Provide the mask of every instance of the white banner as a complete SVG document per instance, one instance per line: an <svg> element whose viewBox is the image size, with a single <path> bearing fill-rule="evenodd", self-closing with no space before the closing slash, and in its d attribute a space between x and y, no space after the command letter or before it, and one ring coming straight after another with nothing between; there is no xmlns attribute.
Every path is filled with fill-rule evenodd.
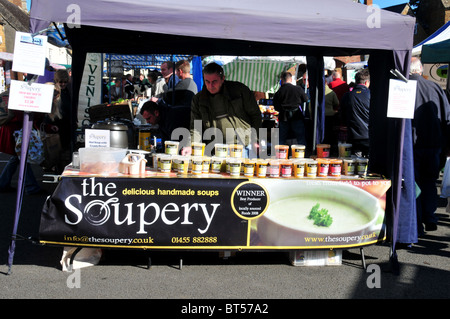
<svg viewBox="0 0 450 319"><path fill-rule="evenodd" d="M95 105L101 104L102 92L102 57L100 53L87 53L86 60L79 94L78 115L78 125L89 124L89 115L87 111L88 108Z"/></svg>

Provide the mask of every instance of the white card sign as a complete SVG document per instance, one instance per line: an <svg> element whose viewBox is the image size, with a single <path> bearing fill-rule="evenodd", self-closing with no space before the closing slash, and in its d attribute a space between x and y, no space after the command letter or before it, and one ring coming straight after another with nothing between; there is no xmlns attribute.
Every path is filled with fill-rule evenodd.
<svg viewBox="0 0 450 319"><path fill-rule="evenodd" d="M13 71L27 73L35 75L44 75L45 73L46 54L47 46L47 36L32 36L30 33L16 32L14 52L12 68Z"/></svg>
<svg viewBox="0 0 450 319"><path fill-rule="evenodd" d="M414 80L410 80L407 82L401 81L403 80L390 79L389 86L389 93L388 104L387 117L392 118L398 118L413 119L414 115L415 106L416 90L417 82Z"/></svg>
<svg viewBox="0 0 450 319"><path fill-rule="evenodd" d="M14 110L24 111L28 112L51 113L52 105L53 101L54 85L33 83L32 84L22 81L12 80L11 82L8 108Z"/></svg>
<svg viewBox="0 0 450 319"><path fill-rule="evenodd" d="M89 148L110 147L110 131L108 130L94 129L85 129L85 148Z"/></svg>

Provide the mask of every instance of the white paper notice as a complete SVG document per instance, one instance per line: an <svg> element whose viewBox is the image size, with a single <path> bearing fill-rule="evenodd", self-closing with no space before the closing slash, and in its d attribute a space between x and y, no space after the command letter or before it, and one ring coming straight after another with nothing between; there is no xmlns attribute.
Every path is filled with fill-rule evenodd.
<svg viewBox="0 0 450 319"><path fill-rule="evenodd" d="M8 109L17 110L30 112L51 113L52 105L53 101L54 85L33 83L31 84L22 81L12 80L11 82Z"/></svg>
<svg viewBox="0 0 450 319"><path fill-rule="evenodd" d="M387 117L392 118L400 118L413 119L414 115L415 106L416 90L417 82L414 80L409 80L407 83L403 81L394 79L390 79L389 86L389 93L388 104Z"/></svg>
<svg viewBox="0 0 450 319"><path fill-rule="evenodd" d="M47 36L38 36L32 37L31 33L16 32L14 52L12 68L13 71L18 72L27 73L35 75L44 75L45 71L46 54L47 46Z"/></svg>
<svg viewBox="0 0 450 319"><path fill-rule="evenodd" d="M85 147L88 148L109 147L110 147L110 131L108 130L92 129L85 129Z"/></svg>

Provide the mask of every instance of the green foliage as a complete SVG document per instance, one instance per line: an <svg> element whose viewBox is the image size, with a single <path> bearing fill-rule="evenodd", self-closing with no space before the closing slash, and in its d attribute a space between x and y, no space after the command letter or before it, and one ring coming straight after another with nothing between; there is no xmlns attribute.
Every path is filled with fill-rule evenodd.
<svg viewBox="0 0 450 319"><path fill-rule="evenodd" d="M333 220L331 216L329 215L328 210L323 208L319 209L320 205L318 202L317 204L313 206L308 217L308 219L310 219L314 221L314 225L325 227L329 227L332 224Z"/></svg>

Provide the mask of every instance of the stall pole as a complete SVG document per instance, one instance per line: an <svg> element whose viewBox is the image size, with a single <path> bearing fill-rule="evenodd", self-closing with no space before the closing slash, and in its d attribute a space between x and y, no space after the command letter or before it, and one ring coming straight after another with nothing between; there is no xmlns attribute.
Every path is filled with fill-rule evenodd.
<svg viewBox="0 0 450 319"><path fill-rule="evenodd" d="M109 54L108 71L108 77L109 83L107 84L111 85L111 68L112 70L111 61L111 53ZM108 92L109 104L111 104L111 86ZM122 80L121 78L120 81Z"/></svg>
<svg viewBox="0 0 450 319"><path fill-rule="evenodd" d="M24 112L23 123L23 129L21 150L20 163L20 167L18 181L18 185L16 201L16 205L13 229L10 246L8 250L8 275L10 275L12 271L12 268L16 245L16 240L18 224L19 221L22 203L23 193L25 182L24 184L25 173L27 162L28 147L33 120L33 114L28 112Z"/></svg>
<svg viewBox="0 0 450 319"><path fill-rule="evenodd" d="M396 178L395 199L395 205L394 212L392 215L392 225L394 230L397 229L398 219L394 217L399 212L401 196L402 185L403 179L403 162L404 137L405 131L405 120L403 117L400 121L399 136L398 149L397 153L398 155L398 159L396 165L396 170L397 174ZM391 240L391 252L390 261L393 267L393 273L397 276L399 273L399 266L398 259L396 251L395 246L397 239L397 232L392 231ZM407 83L408 81L398 70L394 69L389 72L397 78Z"/></svg>
<svg viewBox="0 0 450 319"><path fill-rule="evenodd" d="M313 137L313 141L312 150L315 151L316 142L317 134L317 118L318 100L318 89L316 86L316 92L314 108L314 124Z"/></svg>

